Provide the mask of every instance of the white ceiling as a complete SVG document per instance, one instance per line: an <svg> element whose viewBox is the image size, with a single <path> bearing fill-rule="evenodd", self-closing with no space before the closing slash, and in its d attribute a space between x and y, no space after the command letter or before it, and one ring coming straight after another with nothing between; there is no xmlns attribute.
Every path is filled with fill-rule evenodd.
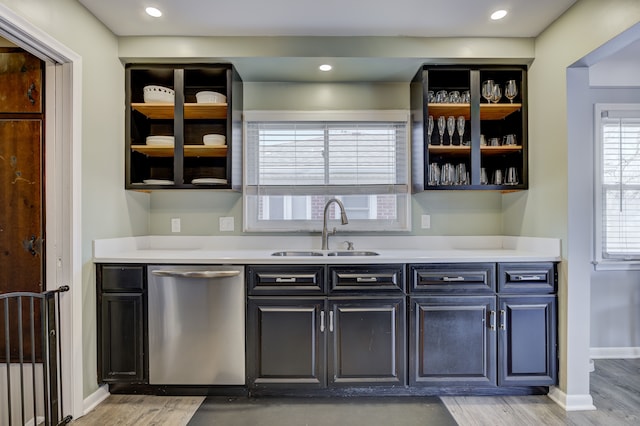
<svg viewBox="0 0 640 426"><path fill-rule="evenodd" d="M225 1L195 0L78 0L115 34L121 36L149 35L190 36L367 36L460 37L535 37L572 5L577 0L406 0L384 1L360 0L231 0ZM498 9L505 9L510 13L502 21L490 21L489 14ZM150 18L144 11L146 6L156 6L165 13L159 18Z"/></svg>
<svg viewBox="0 0 640 426"><path fill-rule="evenodd" d="M111 0L78 0L116 35L121 36L380 36L437 37L534 37L538 35L578 0L403 0L385 1L363 0ZM403 58L347 57L333 58L334 70L330 73L317 73L313 78L308 70L317 68L317 58L287 57L286 52L283 57L237 58L233 61L245 81L359 81L409 81L424 60L417 58ZM161 18L151 18L144 12L145 6L156 6L164 12ZM496 9L506 9L509 13L502 21L492 21L489 16Z"/></svg>

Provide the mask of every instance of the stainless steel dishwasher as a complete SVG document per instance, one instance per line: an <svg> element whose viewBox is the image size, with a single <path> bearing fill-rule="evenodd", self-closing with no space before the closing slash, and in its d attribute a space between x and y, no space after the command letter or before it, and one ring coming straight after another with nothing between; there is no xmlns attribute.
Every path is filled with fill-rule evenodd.
<svg viewBox="0 0 640 426"><path fill-rule="evenodd" d="M244 268L240 266L178 265L148 265L149 383L159 385L245 385L245 297Z"/></svg>

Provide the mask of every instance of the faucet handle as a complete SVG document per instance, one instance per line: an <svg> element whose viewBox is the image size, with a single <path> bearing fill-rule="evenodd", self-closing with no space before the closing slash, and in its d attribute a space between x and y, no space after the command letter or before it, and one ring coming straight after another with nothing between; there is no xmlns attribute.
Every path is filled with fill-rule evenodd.
<svg viewBox="0 0 640 426"><path fill-rule="evenodd" d="M354 250L354 243L351 241L345 241L343 242L347 244L347 250Z"/></svg>

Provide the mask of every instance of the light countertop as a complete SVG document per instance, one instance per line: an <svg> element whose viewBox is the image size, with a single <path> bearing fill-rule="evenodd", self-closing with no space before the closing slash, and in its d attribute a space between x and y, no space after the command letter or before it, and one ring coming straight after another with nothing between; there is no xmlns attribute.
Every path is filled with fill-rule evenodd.
<svg viewBox="0 0 640 426"><path fill-rule="evenodd" d="M392 236L370 237L339 235L330 240L331 250L319 250L320 236L279 237L267 236L216 237L196 236L145 236L95 240L93 248L94 263L190 264L355 264L407 263L480 262L536 262L561 260L560 240L551 238L496 236L458 236L448 237ZM374 256L328 256L327 252L346 251L344 240L353 241L355 251L372 251L379 254ZM273 256L272 253L281 251L308 251L321 252L323 256Z"/></svg>

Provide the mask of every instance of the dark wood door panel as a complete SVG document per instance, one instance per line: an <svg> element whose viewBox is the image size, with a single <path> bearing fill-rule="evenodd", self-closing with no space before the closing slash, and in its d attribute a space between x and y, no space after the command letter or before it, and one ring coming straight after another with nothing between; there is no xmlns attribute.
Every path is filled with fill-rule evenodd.
<svg viewBox="0 0 640 426"><path fill-rule="evenodd" d="M42 65L40 60L36 57L26 52L17 49L3 48L0 51L0 87L2 90L2 96L0 96L0 113L42 113Z"/></svg>

